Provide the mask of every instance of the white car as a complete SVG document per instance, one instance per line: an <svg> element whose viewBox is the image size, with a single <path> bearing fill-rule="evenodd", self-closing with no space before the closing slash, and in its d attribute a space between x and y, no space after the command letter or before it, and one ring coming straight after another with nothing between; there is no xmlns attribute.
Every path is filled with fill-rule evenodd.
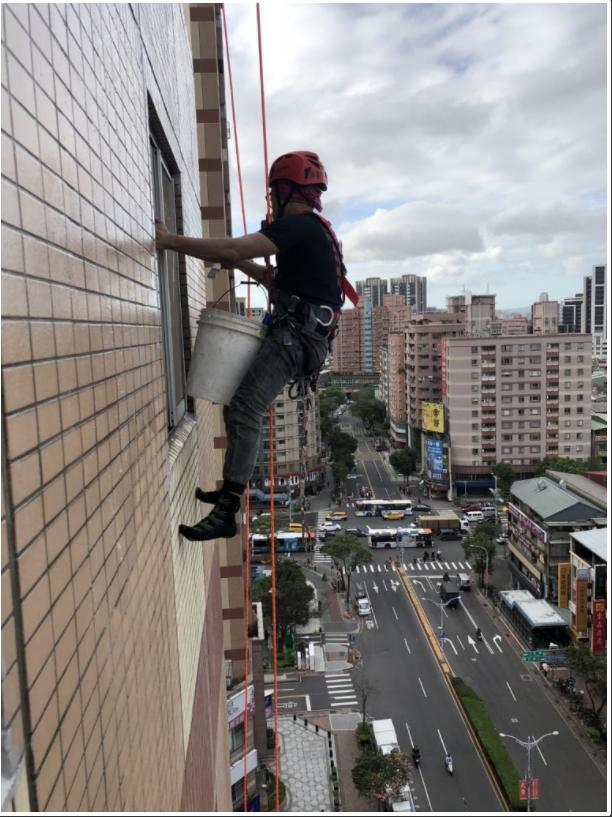
<svg viewBox="0 0 612 817"><path fill-rule="evenodd" d="M340 524L331 521L327 521L319 524L319 531L324 532L335 531L339 531L343 529Z"/></svg>
<svg viewBox="0 0 612 817"><path fill-rule="evenodd" d="M359 616L367 616L371 615L371 607L368 597L364 598L359 598L357 601L357 611Z"/></svg>

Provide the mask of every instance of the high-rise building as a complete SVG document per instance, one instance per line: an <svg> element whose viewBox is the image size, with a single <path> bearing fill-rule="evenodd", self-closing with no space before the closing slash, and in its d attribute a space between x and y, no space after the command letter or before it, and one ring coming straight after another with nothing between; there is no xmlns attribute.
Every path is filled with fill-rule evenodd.
<svg viewBox="0 0 612 817"><path fill-rule="evenodd" d="M426 311L427 305L427 280L425 276L420 276L412 274L405 274L400 277L390 279L391 293L400 295L403 299L403 303L411 307L413 313L422 313Z"/></svg>
<svg viewBox="0 0 612 817"><path fill-rule="evenodd" d="M593 274L584 277L582 324L583 331L592 334L593 356L598 359L607 357L607 288L606 269L605 265L593 267Z"/></svg>
<svg viewBox="0 0 612 817"><path fill-rule="evenodd" d="M393 295L385 295L383 305L372 309L371 326L372 341L371 342L373 371L378 369L380 350L387 341L390 332L405 330L411 315L411 307L404 304L402 297L398 294Z"/></svg>
<svg viewBox="0 0 612 817"><path fill-rule="evenodd" d="M463 335L465 330L465 315L442 312L434 315L417 316L411 319L406 330L406 380L407 444L411 447L420 449L420 434L422 423L422 402L439 402L441 398L441 353L442 341L445 337Z"/></svg>
<svg viewBox="0 0 612 817"><path fill-rule="evenodd" d="M477 480L489 481L491 468L498 462L510 463L517 473L530 473L545 456L557 456L586 461L590 455L591 405L591 348L589 335L572 335L448 338L444 341L443 363L445 374L443 389L450 434L453 479L460 493L466 485L478 488Z"/></svg>
<svg viewBox="0 0 612 817"><path fill-rule="evenodd" d="M333 354L332 368L333 372L361 372L363 368L363 335L364 315L363 302L361 301L357 308L343 310L340 320L337 334L333 342L332 356Z"/></svg>
<svg viewBox="0 0 612 817"><path fill-rule="evenodd" d="M299 486L303 474L306 486L313 485L318 482L325 467L320 461L321 443L318 392L310 396L310 408L306 411L304 400L290 397L287 386L274 402L274 440L275 490L283 491ZM263 427L259 454L251 482L256 487L269 488L269 426L266 421Z"/></svg>
<svg viewBox="0 0 612 817"><path fill-rule="evenodd" d="M564 299L561 305L561 316L559 326L559 333L582 333L582 317L584 298L584 292L580 292L569 298Z"/></svg>
<svg viewBox="0 0 612 817"><path fill-rule="evenodd" d="M466 319L466 334L477 336L485 336L491 334L492 325L495 321L495 295L473 295L469 292L466 296L466 309L465 313Z"/></svg>
<svg viewBox="0 0 612 817"><path fill-rule="evenodd" d="M558 301L550 301L547 293L542 293L539 300L533 303L531 309L531 330L533 335L552 334L557 334L559 325L559 305Z"/></svg>
<svg viewBox="0 0 612 817"><path fill-rule="evenodd" d="M368 301L375 307L382 305L383 301L384 295L388 293L388 280L377 277L371 277L361 281L356 281L356 288L357 292L364 301Z"/></svg>
<svg viewBox="0 0 612 817"><path fill-rule="evenodd" d="M449 296L446 297L447 307L447 311L452 314L462 313L466 313L466 294L461 294L463 295Z"/></svg>
<svg viewBox="0 0 612 817"><path fill-rule="evenodd" d="M497 316L496 322L499 326L499 331L495 332L494 334L505 336L520 334L528 334L530 329L529 320L526 316L518 314L514 314L506 317Z"/></svg>
<svg viewBox="0 0 612 817"><path fill-rule="evenodd" d="M3 4L3 109L12 113L3 119L2 460L2 810L20 812L232 812L226 685L245 683L242 536L202 548L179 540L178 525L202 517L194 487L216 488L225 446L221 408L186 394L186 372L201 309L218 298L224 309L233 310L233 275L223 270L210 282L202 260L153 250L154 215L192 234L225 235L229 221L222 64L219 11L215 5L147 4ZM230 681L225 671L228 648L235 650ZM249 753L249 794L254 787L253 753Z"/></svg>
<svg viewBox="0 0 612 817"><path fill-rule="evenodd" d="M381 399L386 405L390 426L390 433L393 440L399 443L406 443L407 439L406 393L406 363L405 358L406 348L404 331L391 331L388 336L386 343L381 347L379 356L380 366L380 388Z"/></svg>

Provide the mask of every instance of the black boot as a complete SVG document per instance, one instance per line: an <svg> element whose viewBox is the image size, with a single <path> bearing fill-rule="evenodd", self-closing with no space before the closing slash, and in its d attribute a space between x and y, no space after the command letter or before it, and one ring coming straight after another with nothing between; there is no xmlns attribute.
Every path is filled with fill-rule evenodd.
<svg viewBox="0 0 612 817"><path fill-rule="evenodd" d="M241 498L234 494L221 492L214 507L209 515L193 526L181 524L178 532L190 541L205 541L220 538L231 538L236 534L237 530L235 515L240 508Z"/></svg>
<svg viewBox="0 0 612 817"><path fill-rule="evenodd" d="M211 504L215 505L220 496L221 492L220 490L204 491L197 486L195 490L195 495L196 499L204 503Z"/></svg>

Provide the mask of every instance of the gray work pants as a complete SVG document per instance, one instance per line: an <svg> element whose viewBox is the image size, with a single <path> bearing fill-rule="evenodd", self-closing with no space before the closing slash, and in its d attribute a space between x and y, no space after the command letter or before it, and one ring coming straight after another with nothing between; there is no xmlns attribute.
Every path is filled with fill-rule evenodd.
<svg viewBox="0 0 612 817"><path fill-rule="evenodd" d="M327 341L320 336L304 332L285 324L273 324L257 356L224 412L228 441L223 473L225 479L244 486L250 480L257 458L263 422L269 407L287 383L296 377L320 367L325 360L328 350Z"/></svg>

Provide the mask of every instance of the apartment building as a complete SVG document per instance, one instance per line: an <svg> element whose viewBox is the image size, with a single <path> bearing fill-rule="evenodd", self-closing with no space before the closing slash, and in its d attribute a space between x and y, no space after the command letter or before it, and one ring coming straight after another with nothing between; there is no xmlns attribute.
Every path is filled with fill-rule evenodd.
<svg viewBox="0 0 612 817"><path fill-rule="evenodd" d="M333 343L332 356L333 356L332 367L333 372L361 372L363 368L363 332L364 315L363 308L358 308L344 310L340 319L339 328Z"/></svg>
<svg viewBox="0 0 612 817"><path fill-rule="evenodd" d="M242 552L240 537L204 547L179 542L178 524L203 515L193 496L196 484L211 489L220 478L225 442L221 409L185 394L185 377L201 309L234 285L224 270L211 282L201 261L152 251L153 213L186 234L225 235L229 220L218 16L214 6L108 4L3 4L3 197L2 226L3 556L2 663L3 811L231 811L227 701L244 681ZM224 296L218 306L234 311L233 297Z"/></svg>
<svg viewBox="0 0 612 817"><path fill-rule="evenodd" d="M364 330L366 337L364 348L371 348L372 367L368 367L364 360L364 369L368 371L377 370L379 365L381 348L385 345L391 332L401 332L406 328L411 316L411 307L404 304L401 295L386 295L381 306L372 308L370 322L364 317ZM368 326L371 326L371 341L367 339Z"/></svg>
<svg viewBox="0 0 612 817"><path fill-rule="evenodd" d="M365 301L369 301L374 308L383 304L384 295L388 294L388 290L389 283L387 279L376 277L371 277L361 281L357 281L355 285L358 295Z"/></svg>
<svg viewBox="0 0 612 817"><path fill-rule="evenodd" d="M380 348L380 399L385 403L390 424L390 435L395 442L405 444L407 439L406 388L406 363L405 359L406 347L404 332L389 332L386 344Z"/></svg>
<svg viewBox="0 0 612 817"><path fill-rule="evenodd" d="M491 328L495 321L495 295L474 295L469 292L466 296L465 318L466 322L466 334L477 336L487 335L491 334Z"/></svg>
<svg viewBox="0 0 612 817"><path fill-rule="evenodd" d="M310 396L310 408L307 408L303 399L295 399L290 396L290 388L286 387L276 400L274 406L274 440L273 453L275 468L275 489L286 490L299 486L302 473L305 480L305 487L313 486L320 482L324 467L320 462L321 440L318 392ZM252 483L255 487L265 488L269 487L269 426L265 423L258 457ZM304 459L305 472L302 467L302 455Z"/></svg>
<svg viewBox="0 0 612 817"><path fill-rule="evenodd" d="M461 313L438 312L412 318L407 326L405 359L406 365L406 390L407 442L410 447L420 448L420 432L422 421L422 402L440 402L442 383L442 346L444 338L462 336L465 330L465 315Z"/></svg>
<svg viewBox="0 0 612 817"><path fill-rule="evenodd" d="M579 292L572 297L564 299L561 304L560 312L559 333L578 333L582 332L582 317L584 297L584 292Z"/></svg>
<svg viewBox="0 0 612 817"><path fill-rule="evenodd" d="M451 337L444 339L443 362L445 372L444 397L450 429L454 481L489 480L492 467L499 461L510 463L520 474L532 472L539 461L548 455L587 461L590 455L591 379L591 355L590 336L584 335L563 335L472 338Z"/></svg>
<svg viewBox="0 0 612 817"><path fill-rule="evenodd" d="M390 279L390 290L392 294L396 294L400 296L404 304L411 307L413 313L418 314L425 312L427 308L427 278L424 276L420 276L412 274L404 274L402 276Z"/></svg>
<svg viewBox="0 0 612 817"><path fill-rule="evenodd" d="M506 317L500 316L496 317L494 324L495 328L492 333L500 336L517 335L521 335L528 334L530 330L530 324L529 320L526 316L518 314L514 314Z"/></svg>
<svg viewBox="0 0 612 817"><path fill-rule="evenodd" d="M582 324L583 332L592 334L593 352L593 357L598 359L607 358L607 288L606 265L593 266L593 273L584 277L582 316Z"/></svg>
<svg viewBox="0 0 612 817"><path fill-rule="evenodd" d="M609 541L609 533L607 527L570 533L570 543L569 562L565 579L566 585L567 606L570 611L570 627L576 638L586 642L594 655L605 655L607 644L607 572Z"/></svg>
<svg viewBox="0 0 612 817"><path fill-rule="evenodd" d="M533 303L531 309L531 331L533 335L553 334L557 334L559 330L559 305L558 301L550 301L547 293L542 293L539 300Z"/></svg>
<svg viewBox="0 0 612 817"><path fill-rule="evenodd" d="M566 590L558 578L563 575L563 566L569 562L570 536L576 531L593 529L595 520L601 516L601 509L570 489L564 481L556 482L547 476L516 481L511 486L511 498L508 503L509 517L508 562L518 588L528 589L536 595L560 606L568 606L564 596Z"/></svg>

